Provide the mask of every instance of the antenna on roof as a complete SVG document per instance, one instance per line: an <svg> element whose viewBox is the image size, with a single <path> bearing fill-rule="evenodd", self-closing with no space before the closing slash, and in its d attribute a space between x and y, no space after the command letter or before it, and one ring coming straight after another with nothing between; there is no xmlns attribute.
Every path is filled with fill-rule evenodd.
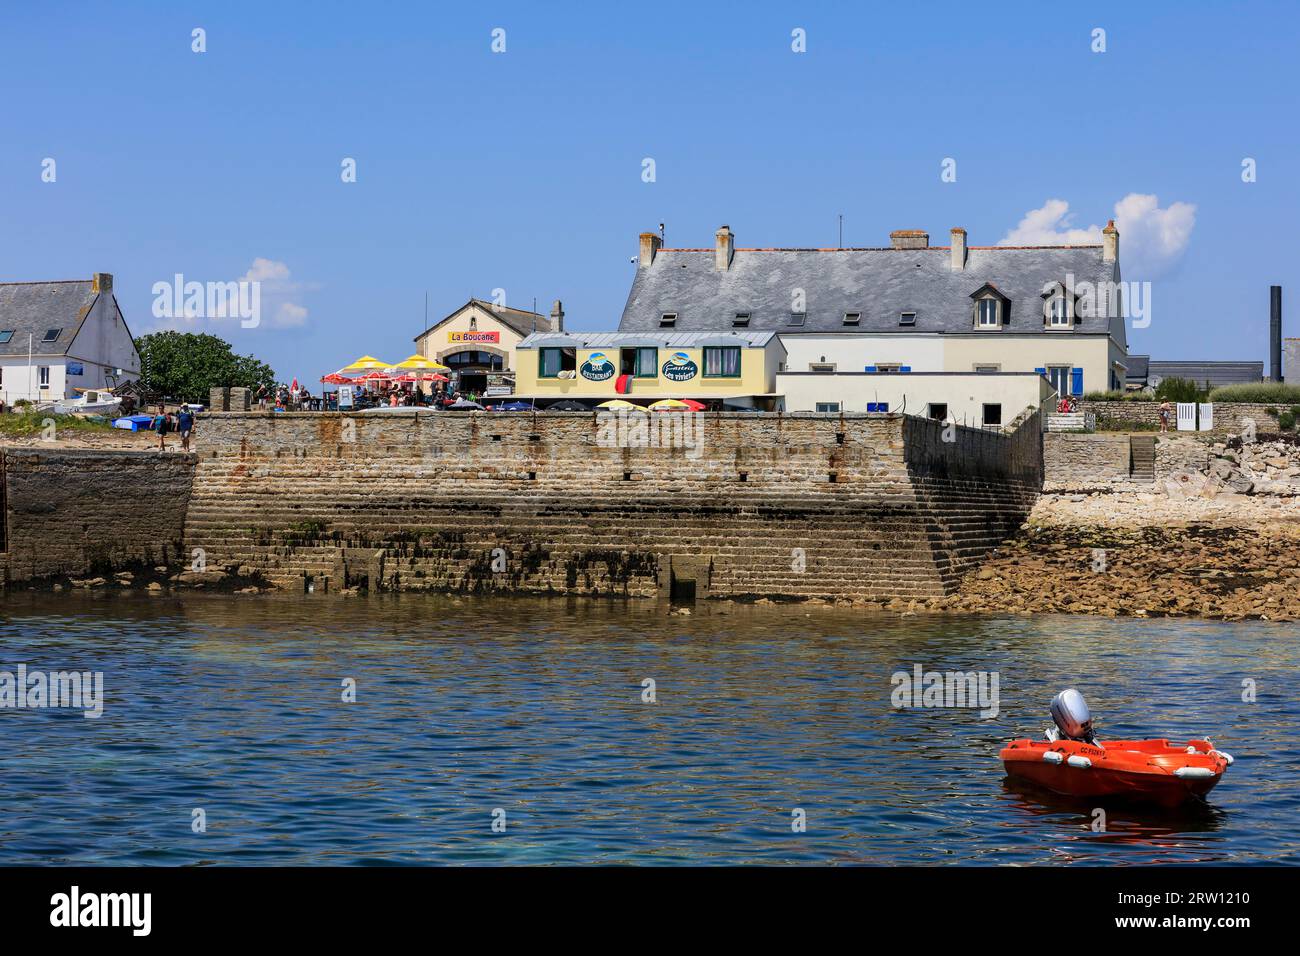
<svg viewBox="0 0 1300 956"><path fill-rule="evenodd" d="M837 248L843 248L843 214L839 214L838 218L839 224L839 235Z"/></svg>

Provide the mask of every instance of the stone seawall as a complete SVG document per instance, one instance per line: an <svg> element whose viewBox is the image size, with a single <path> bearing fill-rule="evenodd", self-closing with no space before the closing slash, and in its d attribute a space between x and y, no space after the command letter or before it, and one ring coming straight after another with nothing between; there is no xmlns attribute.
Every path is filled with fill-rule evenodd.
<svg viewBox="0 0 1300 956"><path fill-rule="evenodd" d="M945 435L941 424L897 415L802 415L710 414L691 417L691 447L640 447L637 432L621 443L608 417L587 413L452 414L407 411L352 415L229 413L203 416L198 429L202 444L185 529L186 547L202 547L210 564L235 565L290 589L520 590L653 596L691 593L701 597L926 598L950 593L964 574L1018 527L1036 499L1042 480L1041 428L1035 415L1011 436L959 427Z"/></svg>
<svg viewBox="0 0 1300 956"><path fill-rule="evenodd" d="M183 531L195 466L195 456L176 453L58 449L54 450L0 448L0 578L13 583L58 576L106 572L135 565L175 564L183 558Z"/></svg>

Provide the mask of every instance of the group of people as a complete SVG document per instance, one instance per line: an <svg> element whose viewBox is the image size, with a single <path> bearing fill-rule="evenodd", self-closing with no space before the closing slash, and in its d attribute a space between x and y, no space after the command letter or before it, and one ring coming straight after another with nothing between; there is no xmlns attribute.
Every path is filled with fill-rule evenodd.
<svg viewBox="0 0 1300 956"><path fill-rule="evenodd" d="M190 452L190 440L193 433L195 418L194 413L184 406L175 413L167 412L164 406L160 404L150 426L159 436L159 452L167 451L166 436L174 432L180 436L182 451Z"/></svg>
<svg viewBox="0 0 1300 956"><path fill-rule="evenodd" d="M271 388L264 384L259 386L254 395L254 400L259 410L266 410L273 401L274 407L283 410L300 410L307 407L312 401L311 393L305 385L295 390L283 385Z"/></svg>

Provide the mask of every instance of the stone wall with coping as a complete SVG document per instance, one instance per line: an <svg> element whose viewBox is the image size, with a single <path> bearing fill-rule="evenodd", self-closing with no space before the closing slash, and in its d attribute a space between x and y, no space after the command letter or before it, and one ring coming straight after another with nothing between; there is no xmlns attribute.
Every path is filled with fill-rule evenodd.
<svg viewBox="0 0 1300 956"><path fill-rule="evenodd" d="M0 533L0 575L10 584L49 577L104 573L141 564L172 564L184 556L183 532L195 467L194 455L140 451L0 448Z"/></svg>
<svg viewBox="0 0 1300 956"><path fill-rule="evenodd" d="M1254 421L1257 434L1275 434L1279 431L1276 419L1265 412L1270 407L1280 411L1290 406L1265 403L1213 403L1214 427L1210 433L1221 436L1241 432L1243 420ZM1159 402L1149 401L1086 401L1080 401L1080 411L1094 413L1100 423L1105 419L1116 422L1159 427ZM1176 408L1170 415L1170 431L1176 430Z"/></svg>
<svg viewBox="0 0 1300 956"><path fill-rule="evenodd" d="M211 562L239 564L287 588L335 589L356 584L406 590L517 590L659 596L688 581L704 597L928 598L951 592L962 574L1022 523L1041 486L1041 432L1037 417L1011 435L954 426L945 441L943 424L897 415L707 413L679 418L690 441L676 447L645 447L633 423L662 424L661 415L620 417L596 413L448 413L411 410L382 413L257 413L204 415L199 422L200 456L186 528L187 544L204 547Z"/></svg>

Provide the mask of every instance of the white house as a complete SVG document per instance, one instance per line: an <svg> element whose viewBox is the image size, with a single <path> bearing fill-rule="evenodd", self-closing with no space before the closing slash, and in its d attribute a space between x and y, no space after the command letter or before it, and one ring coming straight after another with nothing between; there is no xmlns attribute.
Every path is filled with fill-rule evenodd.
<svg viewBox="0 0 1300 956"><path fill-rule="evenodd" d="M1108 223L1097 244L1041 247L969 246L965 229L952 229L950 246L931 246L924 230L893 231L888 248L738 248L727 225L717 231L713 248L664 248L659 234L642 233L636 271L619 327L620 332L656 334L739 330L777 332L787 352L786 373L818 373L806 379L784 378L799 394L796 404L839 405L847 411L862 411L865 394L886 387L883 381L859 379L863 373L1031 374L1044 377L1060 395L1124 388L1128 361L1117 229ZM1002 404L996 390L1037 389L1033 384L990 381L976 388L990 393L978 402L968 387L951 382L966 409ZM956 406L950 397L933 397L939 379L913 386L928 385L924 404Z"/></svg>
<svg viewBox="0 0 1300 956"><path fill-rule="evenodd" d="M140 365L135 345L112 290L113 275L97 272L91 280L0 283L0 398L8 409L22 399L41 402L76 398L80 390L110 388L139 377Z"/></svg>

